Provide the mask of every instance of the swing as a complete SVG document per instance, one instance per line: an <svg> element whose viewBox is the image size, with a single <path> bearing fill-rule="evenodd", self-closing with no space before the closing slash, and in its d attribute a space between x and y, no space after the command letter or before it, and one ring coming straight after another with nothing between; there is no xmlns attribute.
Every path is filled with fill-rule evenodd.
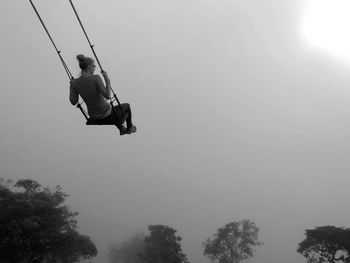
<svg viewBox="0 0 350 263"><path fill-rule="evenodd" d="M112 114L106 117L98 119L94 119L89 117L87 112L86 112L82 106L83 102L78 102L77 106L84 116L86 120L86 125L115 125L117 124L122 125L125 121L128 116L128 114L126 113L122 113L122 117L121 119L117 117L117 114L114 107L113 102L110 102L110 103L112 107Z"/></svg>
<svg viewBox="0 0 350 263"><path fill-rule="evenodd" d="M112 108L112 114L104 118L100 119L96 119L90 118L88 114L82 106L84 102L78 102L76 106L82 113L86 120L86 125L119 125L123 124L128 116L128 114L123 112L123 110L116 94L112 88L111 89L113 96L108 100ZM57 47L52 38L46 26L36 8L32 1L33 0L29 0L37 16L48 36L55 49L64 68L67 74L70 81L74 79L74 78L63 58L60 51ZM91 49L102 73L103 69L98 58L94 49L94 45L92 45L83 25L73 4L71 0L69 0L72 8L79 23L83 31ZM119 119L114 106L114 101L117 101L122 117Z"/></svg>

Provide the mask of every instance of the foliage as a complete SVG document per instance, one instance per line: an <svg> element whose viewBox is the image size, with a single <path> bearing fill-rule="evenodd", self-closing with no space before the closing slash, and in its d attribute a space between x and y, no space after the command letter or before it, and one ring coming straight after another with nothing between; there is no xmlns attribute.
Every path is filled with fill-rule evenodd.
<svg viewBox="0 0 350 263"><path fill-rule="evenodd" d="M150 225L148 228L150 233L146 236L143 234L137 234L125 242L112 246L109 255L110 259L112 263L188 263L186 255L182 251L180 243L182 238L176 235L176 230L168 226L160 225Z"/></svg>
<svg viewBox="0 0 350 263"><path fill-rule="evenodd" d="M76 262L82 259L88 259L97 255L97 251L95 246L88 236L85 236L78 233L77 228L76 212L69 211L71 209L63 204L67 196L58 185L53 191L47 188L42 189L39 183L33 180L20 180L14 185L5 184L1 180L0 189L0 262L9 263L34 262L32 263L58 262L67 263ZM18 189L17 191L11 189Z"/></svg>
<svg viewBox="0 0 350 263"><path fill-rule="evenodd" d="M150 235L145 237L145 252L143 255L143 259L148 263L188 263L186 255L182 251L180 241L181 243L182 238L176 235L176 230L168 226L160 225L151 225L148 227Z"/></svg>
<svg viewBox="0 0 350 263"><path fill-rule="evenodd" d="M113 263L188 263L186 255L182 251L180 243L182 238L176 235L176 230L168 226L160 225L150 225L148 228L150 233L146 236L142 233L137 234L128 240L117 245L112 245L109 254L110 261Z"/></svg>
<svg viewBox="0 0 350 263"><path fill-rule="evenodd" d="M144 241L145 235L142 233L138 233L133 236L128 240L119 244L115 245L112 245L110 249L109 256L110 262L115 263L142 263L146 262L140 257L141 254L145 252L145 246Z"/></svg>
<svg viewBox="0 0 350 263"><path fill-rule="evenodd" d="M350 246L350 229L348 229L332 226L321 226L313 229L305 230L306 239L301 242L298 247L297 251L307 258L308 263L330 263L345 262L349 262Z"/></svg>
<svg viewBox="0 0 350 263"><path fill-rule="evenodd" d="M238 222L232 222L225 225L225 226L218 229L216 234L214 234L212 238L208 238L203 244L204 250L204 255L211 259L213 261L218 260L219 263L237 263L249 258L253 256L253 246L263 245L258 239L258 235L259 229L254 223L249 220L243 220Z"/></svg>

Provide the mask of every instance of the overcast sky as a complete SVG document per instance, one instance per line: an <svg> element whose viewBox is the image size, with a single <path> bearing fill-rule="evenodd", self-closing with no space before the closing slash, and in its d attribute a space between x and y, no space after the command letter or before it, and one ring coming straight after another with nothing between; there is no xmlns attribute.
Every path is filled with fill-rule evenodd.
<svg viewBox="0 0 350 263"><path fill-rule="evenodd" d="M284 0L78 0L74 2L104 68L109 73L113 87L121 102L130 102L138 132L133 135L120 137L114 127L85 126L83 116L68 101L69 82L55 51L28 1L4 0L0 6L1 58L2 93L0 97L0 176L8 179L33 178L45 187L60 185L69 196L67 202L79 215L80 232L90 236L99 248L99 256L92 262L107 263L108 242L123 240L137 231L146 231L149 224L164 224L175 228L183 239L182 246L191 263L209 263L202 255L202 242L227 222L250 219L260 228L260 238L264 243L247 263L302 263L307 261L295 251L304 237L304 230L321 225L349 226L350 212L346 205L349 199L350 141L350 66L347 46L350 22L344 18L350 7L344 0L323 0L318 1ZM93 56L68 2L36 0L35 4L72 72L78 77L79 71L75 56L80 53Z"/></svg>

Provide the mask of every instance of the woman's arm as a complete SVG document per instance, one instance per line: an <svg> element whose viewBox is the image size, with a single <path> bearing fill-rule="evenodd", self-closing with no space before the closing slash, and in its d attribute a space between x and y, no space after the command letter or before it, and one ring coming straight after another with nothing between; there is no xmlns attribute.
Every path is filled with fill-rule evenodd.
<svg viewBox="0 0 350 263"><path fill-rule="evenodd" d="M78 94L74 88L73 89L72 83L71 81L70 86L70 101L72 105L76 105L78 102Z"/></svg>
<svg viewBox="0 0 350 263"><path fill-rule="evenodd" d="M106 84L106 87L103 83L102 79L97 75L95 76L97 76L96 81L97 79L97 86L100 93L107 99L109 99L111 95L111 86L110 79L108 77L107 73L104 71L101 72L105 80Z"/></svg>

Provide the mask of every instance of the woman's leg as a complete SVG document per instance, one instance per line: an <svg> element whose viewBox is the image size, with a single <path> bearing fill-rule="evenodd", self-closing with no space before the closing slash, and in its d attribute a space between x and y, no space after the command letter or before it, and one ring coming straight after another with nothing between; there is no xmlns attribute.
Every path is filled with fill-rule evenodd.
<svg viewBox="0 0 350 263"><path fill-rule="evenodd" d="M133 126L132 119L132 114L130 104L126 103L122 103L122 104L115 106L114 107L116 114L117 114L117 118L122 122L126 121L127 127L127 128L131 128ZM122 112L121 114L120 107L122 108ZM127 116L126 118L124 117Z"/></svg>
<svg viewBox="0 0 350 263"><path fill-rule="evenodd" d="M130 106L128 103L123 103L125 104L121 104L121 107L123 111L123 117L124 119L126 115L126 117L125 122L126 120L127 126L126 133L129 134L135 133L137 130L136 126L133 125L132 120L132 114Z"/></svg>

